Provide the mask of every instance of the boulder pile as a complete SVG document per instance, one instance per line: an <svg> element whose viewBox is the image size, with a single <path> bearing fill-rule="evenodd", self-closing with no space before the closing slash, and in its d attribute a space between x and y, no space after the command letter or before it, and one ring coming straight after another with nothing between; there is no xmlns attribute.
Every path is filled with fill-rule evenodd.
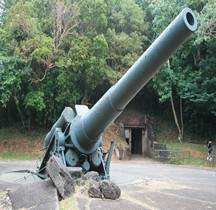
<svg viewBox="0 0 216 210"><path fill-rule="evenodd" d="M3 208L10 210L11 209L15 210L24 208L25 209L37 210L42 209L49 207L49 209L58 210L59 208L59 201L68 197L73 196L75 192L77 186L79 186L80 193L88 193L89 197L93 198L97 198L110 199L115 200L119 198L121 194L121 190L115 183L110 180L102 180L97 172L93 171L83 174L82 168L76 167L67 167L60 161L58 157L52 156L47 163L46 170L49 176L49 179L22 184L19 185L7 190L4 196L0 197L0 209Z"/></svg>

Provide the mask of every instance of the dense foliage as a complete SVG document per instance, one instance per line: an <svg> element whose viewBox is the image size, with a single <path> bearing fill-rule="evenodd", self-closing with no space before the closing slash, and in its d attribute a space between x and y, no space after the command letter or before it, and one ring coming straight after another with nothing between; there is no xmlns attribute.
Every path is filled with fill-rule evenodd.
<svg viewBox="0 0 216 210"><path fill-rule="evenodd" d="M101 97L104 92L120 78L162 31L185 6L189 6L196 13L199 25L198 30L177 52L164 66L161 70L138 95L133 102L134 106L138 106L147 112L162 113L173 113L179 133L179 141L183 139L184 127L188 127L185 131L198 135L209 137L216 134L215 128L216 120L216 59L215 55L216 49L216 2L212 0L191 1L187 0L180 1L176 0L85 0L5 0L0 3L0 94L0 126L19 124L26 129L36 125L46 125L55 121L65 106L73 106L77 104L85 104L91 106Z"/></svg>

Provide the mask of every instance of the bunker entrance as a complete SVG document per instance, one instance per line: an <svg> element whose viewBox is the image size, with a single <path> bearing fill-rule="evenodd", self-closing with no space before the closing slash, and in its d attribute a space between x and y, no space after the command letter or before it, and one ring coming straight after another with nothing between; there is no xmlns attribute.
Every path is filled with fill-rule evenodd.
<svg viewBox="0 0 216 210"><path fill-rule="evenodd" d="M144 142L144 128L142 127L128 127L124 129L126 130L125 131L126 141L128 144L130 148L130 152L132 156L132 154L144 155L144 151L145 147Z"/></svg>
<svg viewBox="0 0 216 210"><path fill-rule="evenodd" d="M150 118L147 117L142 115L138 115L140 116L134 117L131 119L124 117L126 118L120 118L121 122L123 122L124 129L125 143L125 147L122 148L123 156L124 157L130 158L131 155L134 155L134 157L139 156L148 157L152 157L153 141L155 141L153 129L153 124Z"/></svg>
<svg viewBox="0 0 216 210"><path fill-rule="evenodd" d="M142 129L138 128L134 128L130 131L132 131L131 136L131 154L137 154L142 155Z"/></svg>

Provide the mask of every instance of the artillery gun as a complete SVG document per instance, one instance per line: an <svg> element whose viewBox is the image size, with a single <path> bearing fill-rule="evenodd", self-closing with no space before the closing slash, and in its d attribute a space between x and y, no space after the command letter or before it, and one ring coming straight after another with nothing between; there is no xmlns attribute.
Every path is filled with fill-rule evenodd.
<svg viewBox="0 0 216 210"><path fill-rule="evenodd" d="M53 154L61 160L63 164L69 167L82 167L84 171L97 171L103 179L109 178L109 169L113 147L113 143L111 143L110 149L107 158L103 155L102 148L102 133L122 112L126 106L145 85L159 69L192 33L196 30L197 26L196 18L193 12L190 8L184 8L181 12L152 44L141 56L117 83L109 89L95 105L90 109L84 105L75 105L75 112L71 107L66 107L59 118L45 138L45 154L41 164L36 173L39 177L44 178L48 177L46 170L46 165L49 159Z"/></svg>

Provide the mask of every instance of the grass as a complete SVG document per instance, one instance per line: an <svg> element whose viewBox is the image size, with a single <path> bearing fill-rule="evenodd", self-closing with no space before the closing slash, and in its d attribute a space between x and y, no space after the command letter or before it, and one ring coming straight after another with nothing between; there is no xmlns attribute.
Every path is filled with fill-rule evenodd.
<svg viewBox="0 0 216 210"><path fill-rule="evenodd" d="M78 210L76 198L73 196L71 196L63 200L59 203L60 210L71 209Z"/></svg>
<svg viewBox="0 0 216 210"><path fill-rule="evenodd" d="M85 185L80 186L76 185L75 187L75 191L76 193L71 196L67 197L67 198L60 201L59 204L60 210L64 210L69 209L78 210L79 208L78 204L78 200L82 199L85 204L85 209L89 209L90 201L90 199L87 192L87 189L89 189L89 183L87 182L86 181Z"/></svg>
<svg viewBox="0 0 216 210"><path fill-rule="evenodd" d="M9 128L0 128L0 160L32 160L37 159L43 155L42 149L44 144L44 138L48 131L40 129L33 131L23 132L15 128ZM166 129L164 128L161 130L159 138L158 137L160 143L166 143L168 150L181 151L190 151L190 158L182 159L181 155L186 153L175 152L174 156L178 155L177 158L172 158L166 162L173 164L177 164L192 165L196 167L216 167L216 162L214 161L210 162L206 160L207 154L207 149L206 145L201 144L189 143L179 143L172 139L174 135L175 137L175 133L172 133L172 129L168 126ZM115 135L119 134L116 127L110 127L105 135L112 136L112 139L116 139ZM109 147L109 138L103 138L108 140L102 143L104 148ZM160 125L166 126L165 122Z"/></svg>
<svg viewBox="0 0 216 210"><path fill-rule="evenodd" d="M42 149L43 147L43 140L45 135L45 131L40 129L41 130L33 131L23 132L18 129L18 128L11 127L9 128L1 128L0 131L0 159L7 160L27 160L38 159L43 153Z"/></svg>
<svg viewBox="0 0 216 210"><path fill-rule="evenodd" d="M0 160L33 160L38 159L39 156L37 155L33 155L20 153L12 154L14 153L9 153L5 152L7 153L1 153L0 156Z"/></svg>
<svg viewBox="0 0 216 210"><path fill-rule="evenodd" d="M197 167L216 167L216 160L212 159L215 161L210 162L206 160L207 156L207 145L200 143L199 143L198 139L197 141L193 141L193 138L188 137L190 136L185 137L187 142L185 142L181 143L177 141L177 138L178 134L176 130L177 130L173 123L169 121L163 120L163 118L156 117L157 121L156 122L156 129L157 139L159 143L165 143L167 146L168 150L181 151L189 151L190 155L190 158L182 159L182 157L176 158L174 160L174 158L166 162L173 164L178 164L189 165ZM178 156L177 157L187 153L175 152L174 156ZM190 142L194 142L195 143L188 143ZM205 142L205 140L202 141Z"/></svg>
<svg viewBox="0 0 216 210"><path fill-rule="evenodd" d="M4 191L0 191L0 199L6 195L6 192Z"/></svg>
<svg viewBox="0 0 216 210"><path fill-rule="evenodd" d="M173 161L171 156L171 161L168 162L175 164L191 165L197 167L216 167L216 163L214 159L210 162L206 160L207 154L207 146L202 144L188 143L178 143L174 142L176 143L167 143L167 149L170 150L174 151L174 153L178 153L180 157L175 159L173 159ZM184 153L178 152L179 151L188 151L190 155L184 159ZM176 157L177 156L178 157L178 155L172 155ZM188 153L185 153L186 157Z"/></svg>

